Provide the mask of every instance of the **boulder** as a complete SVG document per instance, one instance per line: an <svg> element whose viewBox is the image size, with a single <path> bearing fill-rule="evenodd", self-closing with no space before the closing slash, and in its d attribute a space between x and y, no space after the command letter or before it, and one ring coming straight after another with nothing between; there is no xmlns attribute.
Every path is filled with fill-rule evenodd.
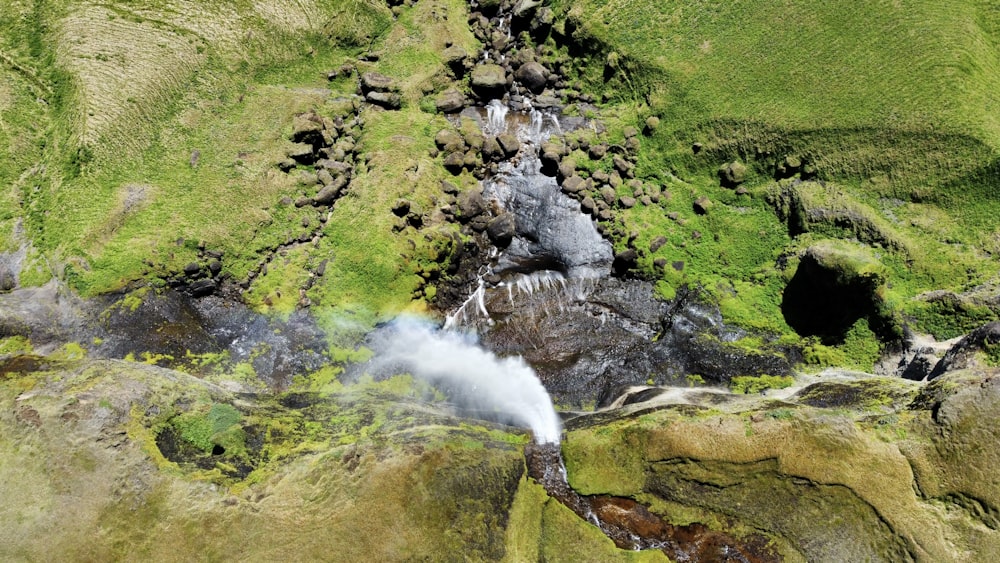
<svg viewBox="0 0 1000 563"><path fill-rule="evenodd" d="M465 65L469 55L467 51L461 47L456 45L448 46L442 53L442 56L445 64L454 72L459 75L464 74Z"/></svg>
<svg viewBox="0 0 1000 563"><path fill-rule="evenodd" d="M591 144L588 150L589 157L593 160L599 160L603 158L607 153L608 148L606 144L601 143L599 144Z"/></svg>
<svg viewBox="0 0 1000 563"><path fill-rule="evenodd" d="M462 133L463 139L467 146L477 151L481 151L485 138L481 132L474 130L468 130Z"/></svg>
<svg viewBox="0 0 1000 563"><path fill-rule="evenodd" d="M520 18L531 16L535 9L542 4L541 0L519 0L514 4L513 13L514 16Z"/></svg>
<svg viewBox="0 0 1000 563"><path fill-rule="evenodd" d="M515 78L530 91L536 94L540 94L544 89L550 74L548 70L538 62L531 61L521 65L515 73Z"/></svg>
<svg viewBox="0 0 1000 563"><path fill-rule="evenodd" d="M858 319L867 318L871 330L883 341L892 340L897 329L890 309L884 306L883 299L886 270L869 246L841 240L823 240L809 247L804 253L793 276L783 292L781 310L789 326L804 336L819 336L826 341L839 342Z"/></svg>
<svg viewBox="0 0 1000 563"><path fill-rule="evenodd" d="M718 172L722 185L726 187L730 187L734 188L745 181L746 177L747 169L745 165L738 161L725 164L719 168Z"/></svg>
<svg viewBox="0 0 1000 563"><path fill-rule="evenodd" d="M216 289L216 284L215 280L208 278L204 279L198 280L188 286L188 290L193 297L201 297L211 295Z"/></svg>
<svg viewBox="0 0 1000 563"><path fill-rule="evenodd" d="M367 93L365 98L368 102L382 107L388 109L399 109L403 103L400 95L394 92L380 92L374 91Z"/></svg>
<svg viewBox="0 0 1000 563"><path fill-rule="evenodd" d="M492 97L497 95L505 90L507 86L507 79L505 71L501 66L487 63L479 65L474 68L471 74L471 85L474 91L481 96L486 97Z"/></svg>
<svg viewBox="0 0 1000 563"><path fill-rule="evenodd" d="M617 195L615 189L609 186L606 186L600 189L600 195L603 200L607 205L611 205L616 201Z"/></svg>
<svg viewBox="0 0 1000 563"><path fill-rule="evenodd" d="M569 194L574 194L579 192L584 189L586 182L581 176L573 174L562 182L562 191Z"/></svg>
<svg viewBox="0 0 1000 563"><path fill-rule="evenodd" d="M486 209L486 203L479 188L460 193L458 200L459 216L462 221L467 221L483 213Z"/></svg>
<svg viewBox="0 0 1000 563"><path fill-rule="evenodd" d="M444 113L451 113L459 111L465 107L466 100L462 93L455 89L449 89L438 95L435 101L435 107L437 111Z"/></svg>
<svg viewBox="0 0 1000 563"><path fill-rule="evenodd" d="M502 160L505 156L505 152L495 137L491 136L484 139L482 147L482 152L484 160L493 161L497 161Z"/></svg>
<svg viewBox="0 0 1000 563"><path fill-rule="evenodd" d="M465 142L462 136L454 130L450 129L441 129L436 135L434 140L436 145L440 150L448 152L463 152L466 148Z"/></svg>
<svg viewBox="0 0 1000 563"><path fill-rule="evenodd" d="M693 204L693 209L698 215L703 215L707 214L713 205L713 204L707 196L699 196Z"/></svg>
<svg viewBox="0 0 1000 563"><path fill-rule="evenodd" d="M576 172L576 162L571 158L567 158L562 159L559 165L558 170L558 178L563 179L573 176Z"/></svg>
<svg viewBox="0 0 1000 563"><path fill-rule="evenodd" d="M392 213L398 217L404 217L410 212L411 206L411 201L404 199L398 199L392 208Z"/></svg>
<svg viewBox="0 0 1000 563"><path fill-rule="evenodd" d="M558 152L546 151L543 145L543 151L540 156L541 166L541 172L548 176L556 176L561 157Z"/></svg>
<svg viewBox="0 0 1000 563"><path fill-rule="evenodd" d="M621 175L625 175L629 171L633 169L634 165L617 155L614 155L612 159L613 166Z"/></svg>
<svg viewBox="0 0 1000 563"><path fill-rule="evenodd" d="M665 236L659 235L650 242L649 249L651 253L654 253L666 244L667 240Z"/></svg>
<svg viewBox="0 0 1000 563"><path fill-rule="evenodd" d="M509 245L516 233L516 227L514 215L511 212L503 213L489 221L486 231L493 244L501 248Z"/></svg>
<svg viewBox="0 0 1000 563"><path fill-rule="evenodd" d="M636 203L636 198L629 196L622 196L619 200L619 204L621 208L628 209L634 207Z"/></svg>
<svg viewBox="0 0 1000 563"><path fill-rule="evenodd" d="M507 157L511 157L515 155L519 152L521 147L520 142L515 135L505 133L497 136L497 141Z"/></svg>
<svg viewBox="0 0 1000 563"><path fill-rule="evenodd" d="M361 75L361 84L362 92L366 94L370 92L392 92L397 90L392 78L376 72L367 72Z"/></svg>
<svg viewBox="0 0 1000 563"><path fill-rule="evenodd" d="M347 177L341 176L333 180L330 184L323 187L312 200L314 205L327 205L332 204L339 195L341 191L347 184Z"/></svg>
<svg viewBox="0 0 1000 563"><path fill-rule="evenodd" d="M450 172L455 175L459 175L464 167L464 153L457 151L451 153L446 156L443 162L444 167Z"/></svg>
<svg viewBox="0 0 1000 563"><path fill-rule="evenodd" d="M323 140L323 126L322 122L316 114L312 113L297 115L293 119L293 127L292 140L297 143L306 143L314 146L320 144Z"/></svg>
<svg viewBox="0 0 1000 563"><path fill-rule="evenodd" d="M614 273L619 276L623 275L628 271L633 269L637 266L638 254L634 249L629 248L617 253L614 257L614 261L612 267Z"/></svg>
<svg viewBox="0 0 1000 563"><path fill-rule="evenodd" d="M658 128L660 123L660 119L656 116L651 116L646 119L643 133L647 135L652 135Z"/></svg>
<svg viewBox="0 0 1000 563"><path fill-rule="evenodd" d="M314 163L318 158L311 145L304 143L295 143L286 150L286 155L295 162L306 165Z"/></svg>

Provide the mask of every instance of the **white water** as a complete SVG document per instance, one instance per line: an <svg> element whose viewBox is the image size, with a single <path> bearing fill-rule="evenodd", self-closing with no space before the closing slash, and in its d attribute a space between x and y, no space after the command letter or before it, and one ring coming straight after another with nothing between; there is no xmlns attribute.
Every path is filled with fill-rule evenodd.
<svg viewBox="0 0 1000 563"><path fill-rule="evenodd" d="M412 321L398 321L387 344L384 361L402 364L415 376L426 381L449 394L451 399L464 408L483 412L500 421L531 429L536 442L543 444L560 442L561 425L547 392L530 366L520 357L501 358L482 348L472 341L455 332L433 330L429 325Z"/></svg>
<svg viewBox="0 0 1000 563"><path fill-rule="evenodd" d="M484 128L488 134L496 136L501 134L506 131L507 124L506 120L509 109L507 105L498 100L494 99L489 102L486 107L487 111L487 122Z"/></svg>

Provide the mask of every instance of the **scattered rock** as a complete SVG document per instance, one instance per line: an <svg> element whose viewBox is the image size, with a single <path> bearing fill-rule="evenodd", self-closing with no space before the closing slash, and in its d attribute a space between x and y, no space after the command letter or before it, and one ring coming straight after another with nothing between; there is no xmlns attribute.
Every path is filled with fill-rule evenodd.
<svg viewBox="0 0 1000 563"><path fill-rule="evenodd" d="M515 74L515 78L525 86L529 90L535 94L540 94L544 89L550 74L548 70L538 62L530 61L520 66Z"/></svg>
<svg viewBox="0 0 1000 563"><path fill-rule="evenodd" d="M745 181L746 177L747 169L745 165L738 161L734 161L726 164L720 167L718 172L722 185L726 187L735 187Z"/></svg>
<svg viewBox="0 0 1000 563"><path fill-rule="evenodd" d="M511 134L505 133L498 136L497 140L500 146L508 158L512 157L518 153L521 147L520 142L517 137Z"/></svg>
<svg viewBox="0 0 1000 563"><path fill-rule="evenodd" d="M398 199L392 208L392 213L398 217L403 217L407 215L410 211L411 207L411 201L404 199Z"/></svg>
<svg viewBox="0 0 1000 563"><path fill-rule="evenodd" d="M446 156L443 162L444 167L450 172L455 175L460 174L465 164L464 157L464 153L455 151Z"/></svg>
<svg viewBox="0 0 1000 563"><path fill-rule="evenodd" d="M665 236L659 235L653 239L650 243L649 249L651 253L654 253L666 244L667 240Z"/></svg>
<svg viewBox="0 0 1000 563"><path fill-rule="evenodd" d="M482 97L492 97L504 91L507 86L507 80L505 72L501 66L494 64L483 64L475 67L471 74L471 85L474 91Z"/></svg>
<svg viewBox="0 0 1000 563"><path fill-rule="evenodd" d="M714 204L705 196L699 196L695 201L693 205L694 212L700 215L706 215Z"/></svg>
<svg viewBox="0 0 1000 563"><path fill-rule="evenodd" d="M391 92L396 91L394 80L389 77L376 72L367 72L361 75L361 84L362 92L366 94L370 92Z"/></svg>
<svg viewBox="0 0 1000 563"><path fill-rule="evenodd" d="M510 244L516 232L515 219L513 213L505 212L489 221L487 228L487 234L494 245L503 248Z"/></svg>
<svg viewBox="0 0 1000 563"><path fill-rule="evenodd" d="M459 111L465 107L466 101L464 95L456 89L450 89L439 94L435 101L435 107L439 112L446 113L451 113Z"/></svg>
<svg viewBox="0 0 1000 563"><path fill-rule="evenodd" d="M561 187L564 192L570 194L574 194L579 192L584 189L586 182L581 176L575 174L563 180Z"/></svg>

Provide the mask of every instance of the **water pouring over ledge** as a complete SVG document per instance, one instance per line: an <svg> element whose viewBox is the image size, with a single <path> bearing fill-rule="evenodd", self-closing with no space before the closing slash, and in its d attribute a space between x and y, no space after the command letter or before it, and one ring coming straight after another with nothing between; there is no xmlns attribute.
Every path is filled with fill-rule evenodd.
<svg viewBox="0 0 1000 563"><path fill-rule="evenodd" d="M479 346L472 337L455 332L437 330L428 323L410 319L400 319L388 326L373 343L378 353L371 366L377 369L384 367L406 371L445 393L452 402L482 418L531 429L536 443L551 444L557 448L561 435L561 424L548 393L529 365L519 356L501 358Z"/></svg>

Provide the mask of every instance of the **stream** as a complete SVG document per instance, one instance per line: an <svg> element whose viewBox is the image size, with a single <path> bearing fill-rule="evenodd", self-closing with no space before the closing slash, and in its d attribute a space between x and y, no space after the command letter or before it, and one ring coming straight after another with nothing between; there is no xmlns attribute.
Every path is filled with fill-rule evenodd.
<svg viewBox="0 0 1000 563"><path fill-rule="evenodd" d="M525 358L545 387L558 400L594 400L607 405L650 374L687 373L685 348L702 331L731 341L742 334L724 326L718 313L684 296L670 303L657 299L649 282L612 277L613 250L577 201L561 192L555 179L542 173L539 149L552 133L590 124L584 122L561 123L557 115L538 111L514 112L495 99L485 107L466 111L463 115L477 119L485 135L516 134L521 143L521 153L482 181L482 195L497 216L508 214L514 219L513 235L506 246L483 248L479 255L485 257L464 301L446 316L444 333L471 333L499 357ZM675 527L633 499L605 495L581 496L569 484L558 442L539 436L535 430L535 441L525 451L529 475L544 487L549 495L601 530L621 548L635 550L657 549L679 562L715 561L767 562L780 560L763 536L753 535L739 539L696 523ZM443 379L436 368L435 380ZM467 365L462 371L471 379Z"/></svg>

